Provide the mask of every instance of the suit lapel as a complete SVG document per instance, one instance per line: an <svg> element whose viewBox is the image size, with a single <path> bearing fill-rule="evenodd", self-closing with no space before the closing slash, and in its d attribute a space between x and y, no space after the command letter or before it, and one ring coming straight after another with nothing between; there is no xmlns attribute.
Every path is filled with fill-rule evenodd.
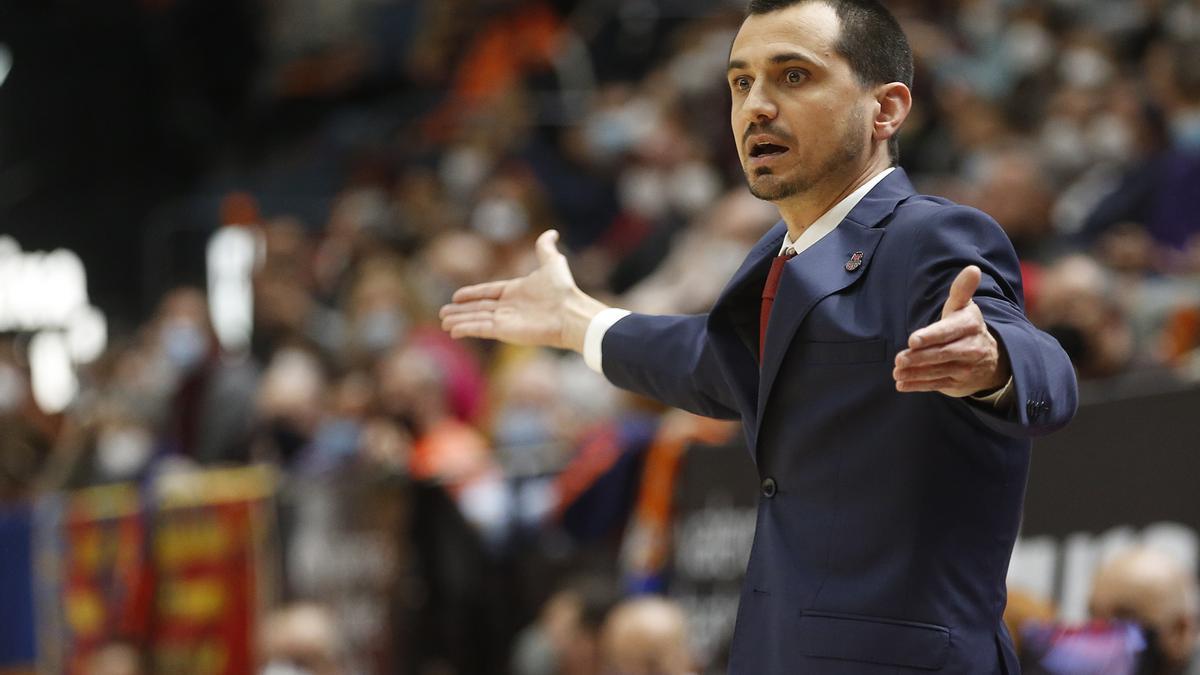
<svg viewBox="0 0 1200 675"><path fill-rule="evenodd" d="M883 229L866 228L844 220L835 230L787 263L784 269L768 328L759 385L756 418L760 420L780 365L795 332L814 306L822 299L851 285L864 274L875 248L884 233Z"/></svg>
<svg viewBox="0 0 1200 675"><path fill-rule="evenodd" d="M739 408L746 417L744 421L746 430L755 428L751 416L757 408L757 393L759 386L759 371L755 356L758 339L758 323L762 289L772 261L779 251L787 228L781 221L769 231L752 249L720 295L711 312L708 324L710 341L725 379L729 382Z"/></svg>
<svg viewBox="0 0 1200 675"><path fill-rule="evenodd" d="M885 231L883 225L899 203L915 193L902 169L897 168L866 195L834 230L788 263L784 269L768 329L758 386L752 441L756 443L766 404L781 364L796 331L812 309L821 299L846 288L865 275L872 256Z"/></svg>

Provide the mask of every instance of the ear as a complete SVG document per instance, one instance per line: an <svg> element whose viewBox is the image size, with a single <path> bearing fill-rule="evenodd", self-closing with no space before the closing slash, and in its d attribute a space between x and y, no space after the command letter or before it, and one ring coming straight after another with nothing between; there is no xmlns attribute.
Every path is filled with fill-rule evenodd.
<svg viewBox="0 0 1200 675"><path fill-rule="evenodd" d="M912 107L912 97L910 89L904 84L899 82L892 82L878 87L875 91L875 97L878 107L873 123L873 138L878 141L886 141L898 133L899 129L907 117Z"/></svg>

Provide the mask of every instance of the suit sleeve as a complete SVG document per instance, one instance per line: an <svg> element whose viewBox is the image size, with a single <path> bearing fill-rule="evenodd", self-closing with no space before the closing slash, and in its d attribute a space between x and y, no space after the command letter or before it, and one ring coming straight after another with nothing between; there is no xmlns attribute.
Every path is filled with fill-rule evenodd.
<svg viewBox="0 0 1200 675"><path fill-rule="evenodd" d="M723 419L740 419L730 392L712 353L707 336L707 315L669 316L632 314L616 322L605 334L602 343L602 360L604 375L615 385L699 415Z"/></svg>
<svg viewBox="0 0 1200 675"><path fill-rule="evenodd" d="M1034 327L1025 316L1019 263L1010 241L996 222L980 211L964 206L937 209L937 215L915 229L910 269L915 270L909 280L908 333L937 321L953 281L965 266L973 264L980 266L982 277L974 298L987 324L1009 357L1015 390L1011 405L1004 409L964 401L985 425L1000 433L1015 437L1028 437L1046 434L1064 426L1073 416L1077 407L1077 385L1074 368L1065 352L1054 338Z"/></svg>

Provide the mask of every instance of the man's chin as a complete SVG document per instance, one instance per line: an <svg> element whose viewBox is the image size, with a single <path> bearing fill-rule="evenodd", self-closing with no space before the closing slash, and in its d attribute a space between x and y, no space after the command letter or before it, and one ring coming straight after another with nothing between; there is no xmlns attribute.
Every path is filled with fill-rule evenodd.
<svg viewBox="0 0 1200 675"><path fill-rule="evenodd" d="M761 200L774 202L794 196L801 191L800 186L795 183L779 180L776 176L768 174L748 177L748 186L752 195Z"/></svg>

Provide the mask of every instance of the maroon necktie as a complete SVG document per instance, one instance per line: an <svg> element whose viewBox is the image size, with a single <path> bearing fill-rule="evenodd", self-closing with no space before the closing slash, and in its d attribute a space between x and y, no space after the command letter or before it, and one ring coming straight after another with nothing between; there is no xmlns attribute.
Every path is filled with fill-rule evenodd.
<svg viewBox="0 0 1200 675"><path fill-rule="evenodd" d="M760 337L759 360L761 365L765 349L765 345L768 325L773 303L775 298L783 269L785 263L796 255L795 250L789 247L773 260L766 282L763 289L760 316Z"/></svg>

